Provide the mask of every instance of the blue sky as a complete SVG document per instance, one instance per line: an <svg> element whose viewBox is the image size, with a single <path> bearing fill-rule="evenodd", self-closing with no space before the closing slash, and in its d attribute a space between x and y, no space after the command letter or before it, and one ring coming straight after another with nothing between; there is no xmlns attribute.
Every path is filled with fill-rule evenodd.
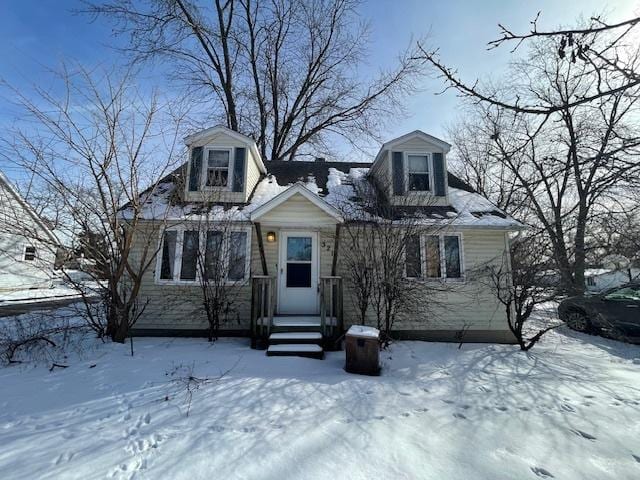
<svg viewBox="0 0 640 480"><path fill-rule="evenodd" d="M636 0L485 0L481 1L471 0L428 1L422 0L365 0L361 9L363 18L370 21L373 45L368 67L373 69L390 64L396 54L408 45L412 38L429 34L429 45L439 47L443 59L449 64L456 66L463 77L469 80L501 75L511 56L507 48L486 52L486 43L497 36L497 23L502 23L517 31L524 31L538 11L542 11L539 28L575 23L577 17L605 12L611 21L618 20L640 11L640 2ZM111 48L125 41L111 36L111 26L101 19L93 23L87 16L75 14L74 10L82 8L81 1L63 0L4 0L0 5L0 77L15 86L37 84L46 86L52 82L48 68L54 68L62 61L76 61L88 66L109 65L120 60L120 54ZM459 101L453 93L437 95L443 84L432 78L424 78L422 92L408 101L410 117L395 123L388 133L388 139L418 128L440 137L446 136L445 127L456 119ZM0 97L0 126L11 122L13 111L7 98ZM162 81L158 75L142 80L151 86ZM0 160L0 167L11 177L16 173Z"/></svg>

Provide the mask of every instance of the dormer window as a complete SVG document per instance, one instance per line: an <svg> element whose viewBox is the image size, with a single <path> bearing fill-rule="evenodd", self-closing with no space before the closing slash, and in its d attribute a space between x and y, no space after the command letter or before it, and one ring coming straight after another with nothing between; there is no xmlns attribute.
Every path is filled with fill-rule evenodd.
<svg viewBox="0 0 640 480"><path fill-rule="evenodd" d="M205 187L227 187L229 180L230 149L207 149L207 163L205 175Z"/></svg>
<svg viewBox="0 0 640 480"><path fill-rule="evenodd" d="M430 159L428 154L407 154L407 173L408 171L407 188L408 191L430 191L431 189L430 183L431 179L430 166Z"/></svg>

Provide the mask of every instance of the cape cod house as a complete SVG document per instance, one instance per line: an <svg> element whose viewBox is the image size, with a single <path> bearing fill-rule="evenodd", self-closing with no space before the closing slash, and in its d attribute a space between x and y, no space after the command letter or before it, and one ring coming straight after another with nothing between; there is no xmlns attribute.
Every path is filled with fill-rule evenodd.
<svg viewBox="0 0 640 480"><path fill-rule="evenodd" d="M47 224L42 220L0 171L0 291L18 290L51 287L54 276L55 251L59 241Z"/></svg>
<svg viewBox="0 0 640 480"><path fill-rule="evenodd" d="M146 306L132 333L139 335L203 335L207 327L199 285L198 254L207 259L211 249L226 247L225 260L229 266L226 280L236 288L234 307L227 312L221 333L269 340L269 354L297 353L322 354L322 339L335 338L358 319L349 279L343 267L344 243L339 232L345 221L345 205L358 205L358 185L376 185L391 205L400 205L419 216L426 230L407 250L407 274L424 283L425 293L431 282L439 284L439 310L427 309L430 296L424 295L424 314L399 312L393 330L396 337L448 341L512 342L504 312L491 291L480 282L471 282L467 274L478 266L497 259L501 261L508 248L509 234L523 226L502 212L447 170L448 143L418 130L385 143L371 163L311 161L263 161L253 139L219 125L186 138L190 162L163 180L155 193L146 199L143 215L149 235L157 236L158 253L154 268L146 273L140 295ZM201 231L202 205L208 205L209 232ZM216 218L225 223L226 228L216 228ZM375 317L367 320L375 326Z"/></svg>

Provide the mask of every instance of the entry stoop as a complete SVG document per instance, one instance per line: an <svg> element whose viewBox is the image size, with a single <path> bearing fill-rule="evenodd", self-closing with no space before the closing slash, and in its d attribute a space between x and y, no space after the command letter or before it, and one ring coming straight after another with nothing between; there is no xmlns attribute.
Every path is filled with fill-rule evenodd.
<svg viewBox="0 0 640 480"><path fill-rule="evenodd" d="M291 317L275 317L273 324L273 332L269 337L269 346L267 350L267 356L294 356L323 359L324 353L323 345L324 338L320 330L320 321L318 317L289 316Z"/></svg>

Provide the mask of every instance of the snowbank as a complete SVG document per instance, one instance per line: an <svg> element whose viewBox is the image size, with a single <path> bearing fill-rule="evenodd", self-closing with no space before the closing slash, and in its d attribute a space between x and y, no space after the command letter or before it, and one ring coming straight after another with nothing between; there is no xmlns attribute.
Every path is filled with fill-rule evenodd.
<svg viewBox="0 0 640 480"><path fill-rule="evenodd" d="M328 352L325 360L265 356L263 351L250 350L245 339L224 339L212 345L201 339L134 339L135 357L129 355L129 345L99 344L64 369L12 367L0 369L0 446L0 478L101 478L173 479L296 479L373 478L453 480L512 479L614 480L639 478L640 472L640 347L570 332L553 332L527 355L508 345L463 345L400 341L381 354L384 367L381 377L355 377L344 372L344 352ZM192 393L190 416L186 416L188 377L201 381Z"/></svg>

